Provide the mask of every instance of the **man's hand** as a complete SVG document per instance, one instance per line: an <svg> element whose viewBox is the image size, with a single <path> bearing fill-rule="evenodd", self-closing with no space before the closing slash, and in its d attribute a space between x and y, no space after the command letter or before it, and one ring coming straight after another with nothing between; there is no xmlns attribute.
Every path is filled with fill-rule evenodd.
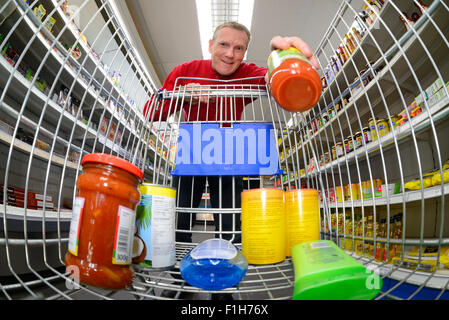
<svg viewBox="0 0 449 320"><path fill-rule="evenodd" d="M319 69L318 61L316 57L310 48L301 38L297 37L288 37L274 36L270 42L270 50L283 49L283 50L287 49L292 46L300 50L309 60L313 66L317 69Z"/></svg>
<svg viewBox="0 0 449 320"><path fill-rule="evenodd" d="M192 95L192 99L191 99L193 104L204 103L213 102L216 100L215 97L209 95L209 87L205 86L200 85L202 84L196 83L190 83L186 85L186 87L185 92ZM190 102L190 99L185 98L184 102Z"/></svg>

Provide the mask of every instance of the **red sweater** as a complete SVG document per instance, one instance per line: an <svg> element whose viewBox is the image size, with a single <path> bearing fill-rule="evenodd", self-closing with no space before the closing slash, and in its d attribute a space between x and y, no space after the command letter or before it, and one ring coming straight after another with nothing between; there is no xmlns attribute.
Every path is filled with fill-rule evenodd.
<svg viewBox="0 0 449 320"><path fill-rule="evenodd" d="M184 86L189 83L198 83L202 85L217 85L224 84L237 85L246 84L265 85L264 78L240 81L234 81L227 83L214 81L213 79L222 80L226 80L241 79L253 77L263 77L268 69L260 67L252 63L242 63L233 75L227 76L223 76L217 73L211 66L211 60L194 60L175 67L165 80L162 88L172 92L175 86L175 81L177 87L181 85ZM187 102L183 106L186 121L199 121L236 120L240 120L244 106L251 102L252 99L235 98L234 103L230 103L230 97L223 105L228 110L220 110L220 103L209 103L209 111L207 114L207 103L201 103L200 105ZM158 121L162 110L162 120L166 120L169 114L170 100L165 100L164 102L155 113L154 117L154 121ZM178 104L175 109L176 98L174 97L170 115L181 108ZM146 116L149 107L154 95L146 102L143 113ZM180 79L176 82L178 77L188 77L212 79L211 80L187 79ZM230 106L235 106L233 119L231 119L231 113ZM151 113L148 119L151 120ZM219 117L222 113L222 119Z"/></svg>

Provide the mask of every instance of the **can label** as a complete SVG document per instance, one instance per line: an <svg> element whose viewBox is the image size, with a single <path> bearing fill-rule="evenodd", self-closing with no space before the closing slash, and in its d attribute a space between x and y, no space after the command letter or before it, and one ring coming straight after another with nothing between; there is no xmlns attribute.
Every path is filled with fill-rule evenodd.
<svg viewBox="0 0 449 320"><path fill-rule="evenodd" d="M368 129L369 130L364 130L363 132L364 140L366 144L372 141L371 135L371 131Z"/></svg>
<svg viewBox="0 0 449 320"><path fill-rule="evenodd" d="M388 124L386 122L382 121L383 122L379 122L378 125L379 136L382 136L388 133L389 131Z"/></svg>
<svg viewBox="0 0 449 320"><path fill-rule="evenodd" d="M285 259L286 244L285 231L285 209L283 193L282 189L256 189L242 192L242 217L242 252L249 264L269 264L281 262Z"/></svg>
<svg viewBox="0 0 449 320"><path fill-rule="evenodd" d="M362 146L362 135L360 134L356 136L355 145L355 149L356 149Z"/></svg>
<svg viewBox="0 0 449 320"><path fill-rule="evenodd" d="M343 146L341 144L337 144L336 147L336 153L337 157L340 157L344 155Z"/></svg>
<svg viewBox="0 0 449 320"><path fill-rule="evenodd" d="M137 218L136 222L138 235L143 241L146 247L146 254L143 262L139 263L144 267L161 268L165 268L174 266L176 262L175 247L175 208L176 190L169 188L153 186L141 191L141 201L137 207Z"/></svg>
<svg viewBox="0 0 449 320"><path fill-rule="evenodd" d="M296 48L292 47L289 47L291 48L285 50L279 49L272 51L268 59L267 65L268 69L268 75L270 76L274 69L275 69L280 66L283 62L289 59L299 59L304 61L310 64L309 60L303 55L301 51Z"/></svg>

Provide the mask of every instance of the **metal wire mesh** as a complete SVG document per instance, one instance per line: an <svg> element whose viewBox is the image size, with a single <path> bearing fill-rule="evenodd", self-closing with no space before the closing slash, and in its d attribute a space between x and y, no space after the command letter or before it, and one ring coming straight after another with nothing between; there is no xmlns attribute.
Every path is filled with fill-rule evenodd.
<svg viewBox="0 0 449 320"><path fill-rule="evenodd" d="M321 191L320 214L322 238L333 240L349 254L394 283L384 287L378 299L420 299L431 293L433 299L447 299L449 283L448 271L449 241L447 197L448 124L448 51L449 9L447 1L392 0L388 1L343 1L316 51L324 88L319 103L303 115L286 112L277 105L260 78L231 81L180 78L172 91L152 95L156 90L108 1L30 1L10 0L0 2L0 48L1 164L2 193L0 243L0 299L28 298L67 299L177 299L182 298L209 299L213 293L189 287L180 275L179 270L159 271L134 266L136 275L132 288L118 292L110 292L72 283L64 265L72 203L82 155L93 152L105 152L128 160L145 171L145 182L180 188L179 179L172 176L180 125L184 123L218 124L225 128L241 123L269 123L273 125L281 174L268 177L241 176L210 178L202 182L201 209L191 200L176 206L177 219L188 216L188 229L176 229L177 234L191 235L191 241L177 241L178 262L197 242L216 236L230 239L240 245L239 214L241 210L235 197L228 203L222 198L211 208L210 188L250 189L269 186L282 189L315 188ZM294 280L291 259L275 265L251 266L239 286L222 291L240 299L290 299ZM172 116L165 119L140 111L147 101L153 110L165 107ZM226 216L232 216L232 228L222 228ZM370 118L385 119L370 128ZM401 289L412 284L413 290L405 293ZM194 177L189 183L199 183L200 178ZM203 85L184 85L189 82Z"/></svg>

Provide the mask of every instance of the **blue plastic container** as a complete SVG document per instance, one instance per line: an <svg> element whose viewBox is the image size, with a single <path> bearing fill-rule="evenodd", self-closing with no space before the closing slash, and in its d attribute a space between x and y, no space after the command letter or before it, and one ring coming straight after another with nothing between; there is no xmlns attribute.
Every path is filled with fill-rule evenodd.
<svg viewBox="0 0 449 320"><path fill-rule="evenodd" d="M242 255L241 251L230 242L222 239L209 239L201 243L193 249L181 260L180 267L181 274L185 281L191 285L203 289L212 291L225 289L236 285L242 280L246 273L248 265L246 258Z"/></svg>

